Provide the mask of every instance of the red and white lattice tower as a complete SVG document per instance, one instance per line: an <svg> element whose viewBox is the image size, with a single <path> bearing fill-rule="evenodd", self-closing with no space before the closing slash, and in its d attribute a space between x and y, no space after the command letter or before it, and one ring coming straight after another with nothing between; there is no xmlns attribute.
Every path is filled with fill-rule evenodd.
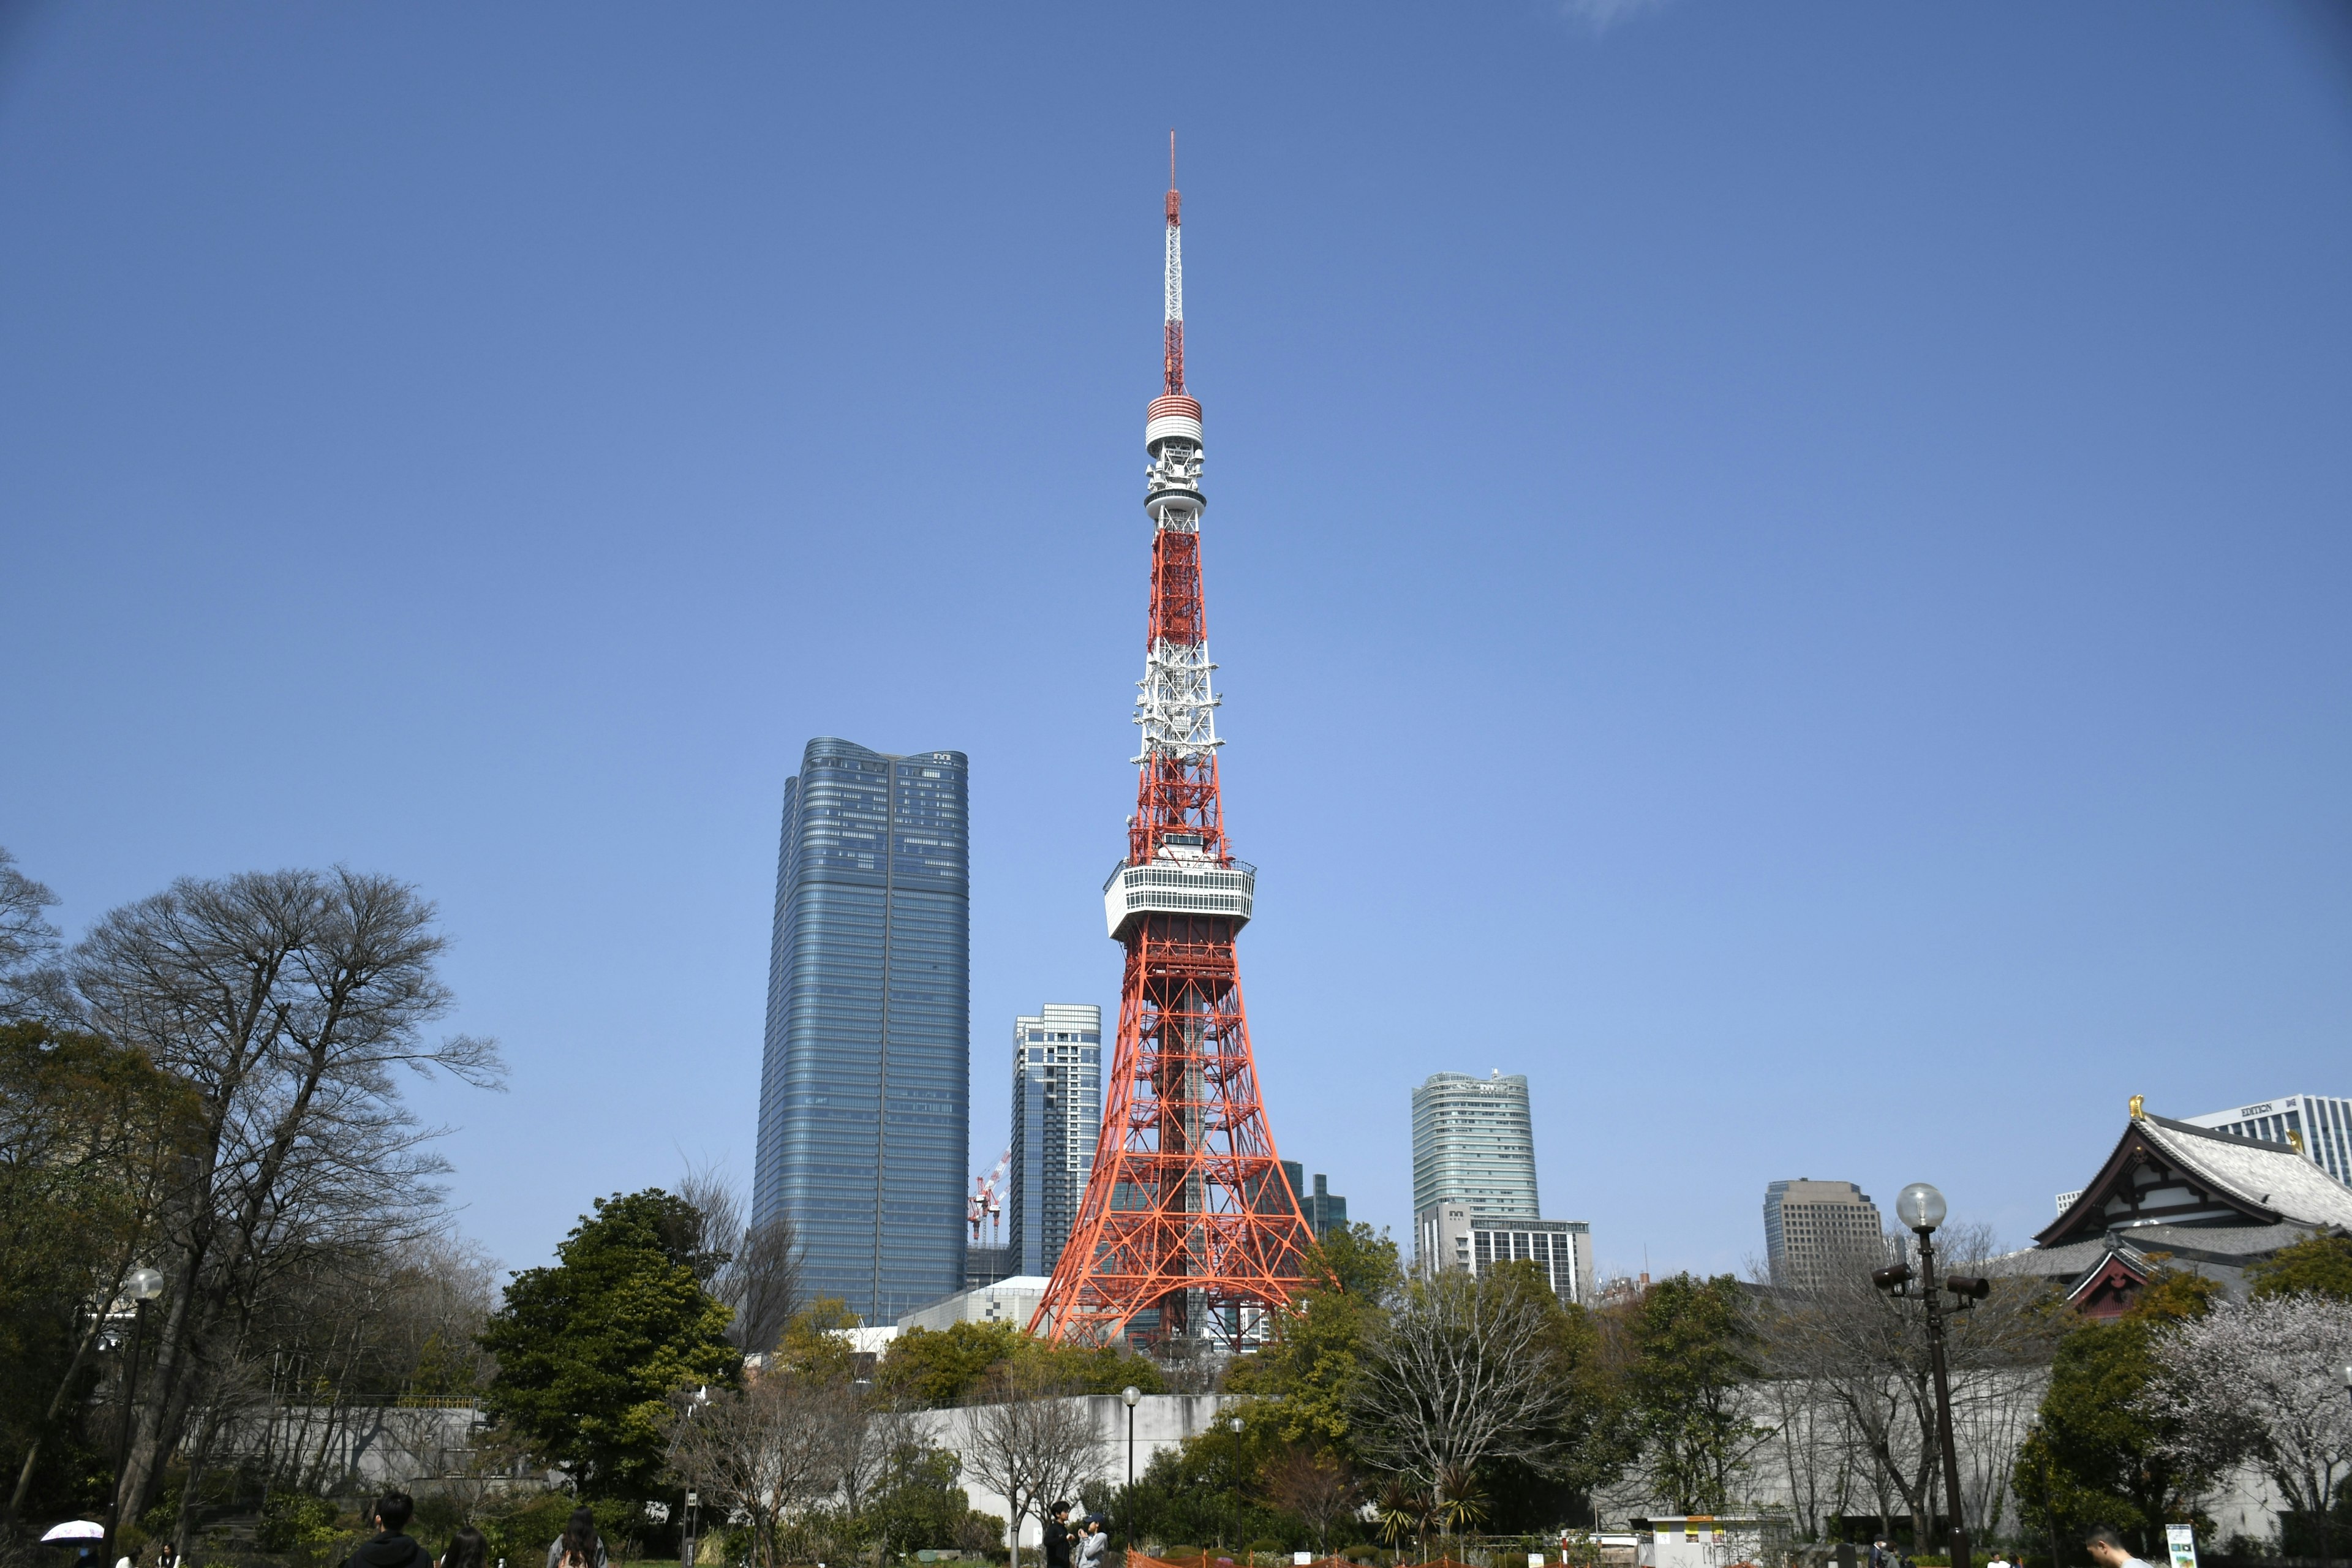
<svg viewBox="0 0 2352 1568"><path fill-rule="evenodd" d="M1222 819L1212 673L1206 638L1200 546L1202 432L1200 404L1185 392L1179 195L1172 184L1166 199L1165 388L1148 406L1146 509L1154 525L1146 665L1134 720L1143 730L1137 802L1126 854L1105 888L1108 930L1126 951L1119 1026L1096 1158L1076 1220L1030 1330L1060 1341L1247 1343L1263 1336L1268 1314L1296 1290L1311 1237L1282 1173L1257 1084L1238 973L1234 938L1253 913L1255 868L1232 856Z"/></svg>

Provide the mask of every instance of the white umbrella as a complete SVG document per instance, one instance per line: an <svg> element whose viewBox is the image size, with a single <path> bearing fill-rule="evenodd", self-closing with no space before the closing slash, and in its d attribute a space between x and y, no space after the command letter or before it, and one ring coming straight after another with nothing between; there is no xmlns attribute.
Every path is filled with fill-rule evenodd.
<svg viewBox="0 0 2352 1568"><path fill-rule="evenodd" d="M85 1521L75 1521L61 1523L52 1528L41 1538L44 1542L70 1540L102 1540L106 1532L103 1525Z"/></svg>

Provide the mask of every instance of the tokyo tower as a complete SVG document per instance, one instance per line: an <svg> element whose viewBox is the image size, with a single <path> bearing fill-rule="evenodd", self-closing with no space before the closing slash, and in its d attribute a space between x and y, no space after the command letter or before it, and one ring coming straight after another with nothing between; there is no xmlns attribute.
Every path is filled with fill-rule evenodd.
<svg viewBox="0 0 2352 1568"><path fill-rule="evenodd" d="M1153 523L1149 623L1135 721L1142 730L1137 803L1126 851L1105 888L1108 931L1126 950L1120 1017L1097 1153L1076 1219L1029 1331L1060 1342L1244 1344L1263 1338L1270 1311L1290 1300L1312 1240L1280 1168L1255 1070L1235 954L1235 936L1253 914L1255 868L1233 857L1223 823L1201 561L1202 406L1185 389L1179 192L1174 188L1172 134L1166 227L1164 388L1147 409L1145 508Z"/></svg>

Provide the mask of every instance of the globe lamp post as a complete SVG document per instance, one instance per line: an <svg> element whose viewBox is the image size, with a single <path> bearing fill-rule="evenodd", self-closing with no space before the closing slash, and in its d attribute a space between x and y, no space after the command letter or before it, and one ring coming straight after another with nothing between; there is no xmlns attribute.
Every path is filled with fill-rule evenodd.
<svg viewBox="0 0 2352 1568"><path fill-rule="evenodd" d="M1944 1196L1932 1185L1919 1182L1905 1187L1895 1203L1897 1219L1917 1237L1919 1273L1937 1409L1937 1432L1949 1523L1949 1549L1952 1568L1970 1568L1969 1544L1963 1516L1959 1470L1953 1431L1946 1351L1945 1310L1941 1307L1933 1237L1944 1221L1948 1211ZM1906 1295L1912 1270L1899 1264L1873 1272L1873 1284L1893 1295ZM1962 1310L1989 1293L1989 1282L1981 1279L1951 1278L1943 1285L1961 1299Z"/></svg>
<svg viewBox="0 0 2352 1568"><path fill-rule="evenodd" d="M1142 1394L1137 1386L1129 1385L1122 1389L1120 1397L1126 1408L1127 1419L1127 1472L1125 1494L1122 1500L1126 1549L1131 1550L1136 1542L1133 1500L1135 1440L1134 1434L1135 1412Z"/></svg>
<svg viewBox="0 0 2352 1568"><path fill-rule="evenodd" d="M123 1279L119 1299L133 1302L134 1327L121 1374L123 1406L116 1447L116 1482L108 1515L107 1537L110 1548L114 1546L120 1520L123 1475L127 1468L145 1317L150 1302L162 1295L165 1279L160 1271L147 1266L132 1269Z"/></svg>

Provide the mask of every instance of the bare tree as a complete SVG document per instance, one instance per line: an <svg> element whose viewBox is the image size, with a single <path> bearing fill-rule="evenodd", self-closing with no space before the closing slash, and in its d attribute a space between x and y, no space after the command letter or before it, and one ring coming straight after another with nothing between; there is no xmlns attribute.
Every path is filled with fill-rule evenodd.
<svg viewBox="0 0 2352 1568"><path fill-rule="evenodd" d="M0 847L0 1022L31 1014L54 1012L58 988L53 963L58 945L58 929L46 918L45 910L60 902L56 894L45 885L18 872L14 856L4 847Z"/></svg>
<svg viewBox="0 0 2352 1568"><path fill-rule="evenodd" d="M1354 1402L1359 1448L1369 1460L1433 1489L1475 1474L1482 1464L1504 1453L1539 1468L1556 1458L1575 1396L1538 1304L1498 1281L1450 1271L1409 1285L1369 1346Z"/></svg>
<svg viewBox="0 0 2352 1568"><path fill-rule="evenodd" d="M669 1465L681 1479L742 1514L752 1528L757 1568L772 1568L782 1560L782 1536L787 1524L835 1496L841 1480L841 1449L857 1394L847 1384L778 1373L754 1378L741 1390L711 1389L707 1400L679 1397L670 1429Z"/></svg>
<svg viewBox="0 0 2352 1568"><path fill-rule="evenodd" d="M1017 1358L994 1368L985 1385L987 1403L969 1406L963 1413L966 1433L961 1451L971 1475L1008 1500L1012 1568L1019 1568L1019 1538L1024 1520L1058 1500L1076 1497L1085 1482L1099 1477L1101 1455L1089 1405L1046 1373Z"/></svg>
<svg viewBox="0 0 2352 1568"><path fill-rule="evenodd" d="M396 879L341 870L247 874L218 881L181 880L166 892L111 912L77 947L70 964L74 985L94 1026L186 1080L203 1101L185 1188L167 1212L159 1263L167 1277L154 1357L117 1495L123 1512L135 1515L152 1501L162 1464L215 1380L226 1374L257 1310L278 1275L324 1243L362 1240L378 1246L432 1229L438 1196L431 1179L446 1167L424 1148L432 1136L401 1103L394 1070L441 1071L486 1088L503 1079L494 1045L464 1037L428 1041L423 1028L452 1004L434 968L445 946L429 903Z"/></svg>
<svg viewBox="0 0 2352 1568"><path fill-rule="evenodd" d="M1322 1555L1328 1557L1328 1526L1338 1518L1354 1511L1364 1499L1355 1478L1338 1455L1300 1447L1286 1452L1269 1468L1266 1478L1267 1496L1276 1506L1301 1518L1316 1531Z"/></svg>
<svg viewBox="0 0 2352 1568"><path fill-rule="evenodd" d="M745 1207L736 1188L712 1168L691 1168L677 1184L677 1193L704 1216L704 1234L700 1248L721 1259L704 1282L707 1289L734 1313L728 1331L730 1342L750 1353L775 1351L786 1325L802 1306L802 1253L793 1222L782 1214L754 1224L744 1221Z"/></svg>
<svg viewBox="0 0 2352 1568"><path fill-rule="evenodd" d="M1784 1376L1766 1378L1758 1387L1763 1415L1775 1433L1770 1449L1781 1464L1795 1522L1802 1538L1818 1539L1825 1517L1847 1512L1858 1468L1869 1462L1857 1445L1851 1414L1809 1379Z"/></svg>
<svg viewBox="0 0 2352 1568"><path fill-rule="evenodd" d="M1877 1290L1870 1272L1906 1255L1913 1238L1891 1232L1881 1247L1861 1247L1804 1285L1769 1289L1758 1309L1768 1379L1801 1383L1811 1396L1831 1402L1868 1461L1883 1528L1897 1497L1916 1522L1935 1517L1939 1450L1923 1301ZM2063 1324L2042 1281L2003 1277L1985 1301L1965 1312L1947 1312L1947 1354L1957 1427L2007 1451L1983 1455L1982 1478L2005 1477L2038 1393L2037 1369L2046 1366ZM1964 1273L1994 1255L1991 1232L1980 1225L1948 1225L1938 1238L1938 1256L1948 1270ZM1969 1501L1989 1514L1999 1512L1998 1488L1989 1480Z"/></svg>
<svg viewBox="0 0 2352 1568"><path fill-rule="evenodd" d="M2213 1473L2233 1464L2252 1463L2271 1479L2294 1509L2317 1522L2323 1563L2331 1557L2330 1517L2352 1473L2352 1405L2342 1380L2352 1364L2352 1302L2312 1294L2219 1302L2208 1316L2173 1324L2157 1341L2158 1374L2143 1396L2150 1411L2165 1418L2171 1453L2192 1471Z"/></svg>

